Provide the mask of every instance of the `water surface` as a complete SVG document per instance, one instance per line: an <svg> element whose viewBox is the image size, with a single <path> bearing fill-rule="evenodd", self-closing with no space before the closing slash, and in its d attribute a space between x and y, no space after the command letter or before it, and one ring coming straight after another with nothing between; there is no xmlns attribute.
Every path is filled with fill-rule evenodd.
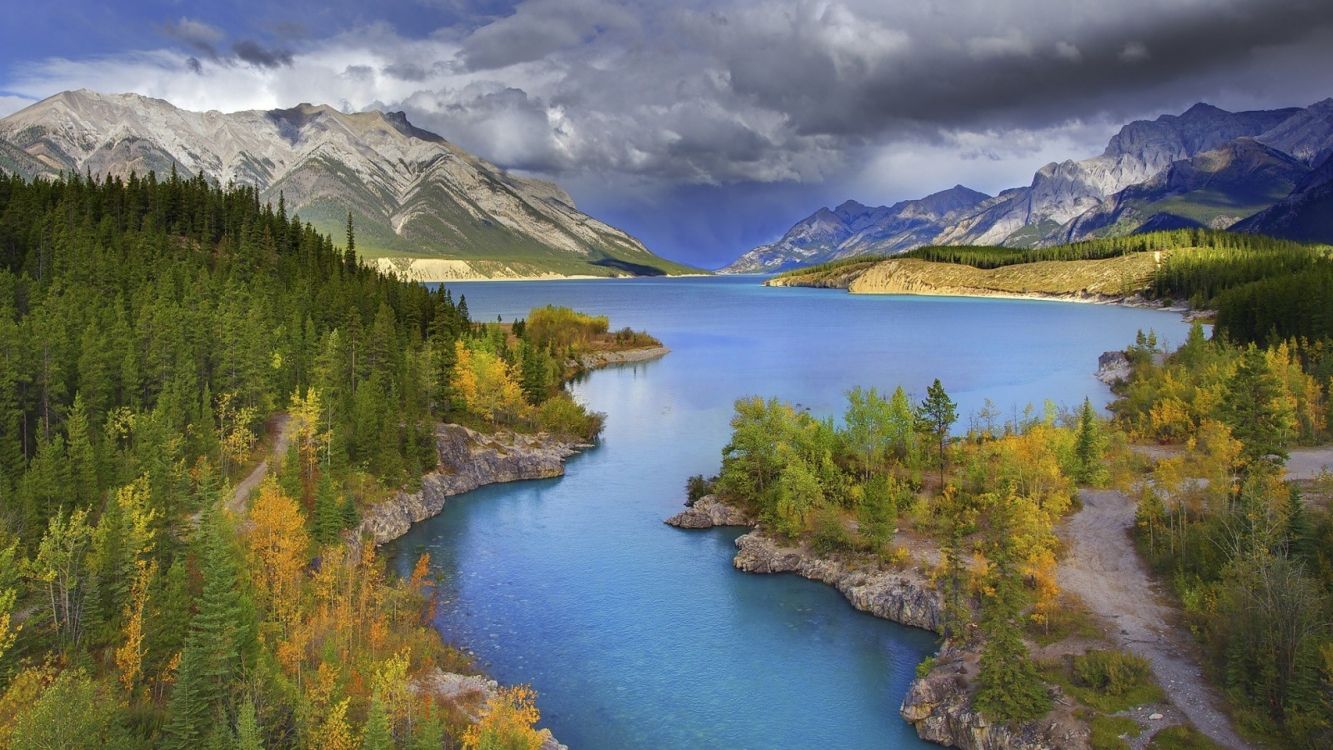
<svg viewBox="0 0 1333 750"><path fill-rule="evenodd" d="M1110 395L1092 376L1099 353L1131 343L1137 329L1155 329L1164 341L1183 342L1187 326L1174 314L1106 306L1011 300L854 296L835 291L762 288L753 278L471 283L455 285L477 320L515 319L537 304L556 303L610 316L613 325L646 329L666 342L673 353L658 362L599 371L572 387L579 398L609 416L601 445L570 461L564 478L490 487L451 500L441 515L419 525L389 550L404 573L421 550L428 550L443 580L437 624L447 639L476 653L480 665L502 682L530 682L539 691L544 724L574 750L749 748L929 748L896 713L916 664L936 647L933 635L855 612L833 588L794 577L741 574L730 565L738 530L679 531L661 523L680 508L686 476L717 471L734 399L751 394L773 395L799 403L820 415L840 412L843 393L852 386L904 387L918 396L938 376L966 415L989 399L1009 416L1046 399L1072 407L1090 395L1100 406Z"/></svg>

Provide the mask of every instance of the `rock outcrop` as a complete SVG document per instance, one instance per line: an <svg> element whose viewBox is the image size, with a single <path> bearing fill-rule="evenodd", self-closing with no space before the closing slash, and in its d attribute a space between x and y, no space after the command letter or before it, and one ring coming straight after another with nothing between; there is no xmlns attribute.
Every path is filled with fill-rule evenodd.
<svg viewBox="0 0 1333 750"><path fill-rule="evenodd" d="M684 529L704 529L721 526L754 526L754 519L742 510L720 501L712 494L699 499L683 511L665 521L669 525Z"/></svg>
<svg viewBox="0 0 1333 750"><path fill-rule="evenodd" d="M582 369L589 370L618 365L640 363L658 359L671 352L666 346L653 346L634 349L592 352L580 355L577 362Z"/></svg>
<svg viewBox="0 0 1333 750"><path fill-rule="evenodd" d="M1128 380L1132 373L1132 366L1125 351L1108 351L1098 357L1098 369L1095 376L1100 381L1109 386Z"/></svg>
<svg viewBox="0 0 1333 750"><path fill-rule="evenodd" d="M444 671L437 668L432 672L419 679L413 687L416 692L430 694L448 701L475 721L480 718L482 710L491 697L500 689L499 682L479 675L466 675ZM568 750L567 746L559 743L547 729L542 729L543 741L538 750Z"/></svg>
<svg viewBox="0 0 1333 750"><path fill-rule="evenodd" d="M557 439L545 434L529 435L507 432L485 435L459 425L443 424L437 426L435 435L439 461L438 468L423 477L421 489L415 492L401 492L391 500L378 504L369 510L353 533L355 539L369 538L378 545L400 537L415 523L437 515L450 497L490 484L563 476L564 461L584 446Z"/></svg>
<svg viewBox="0 0 1333 750"><path fill-rule="evenodd" d="M900 709L903 718L914 725L920 737L928 741L965 750L1082 750L1089 748L1089 732L1086 724L1074 719L1063 706L1039 720L1014 727L990 722L972 706L970 685L975 684L979 655L975 648L960 648L946 642L927 674L913 681Z"/></svg>
<svg viewBox="0 0 1333 750"><path fill-rule="evenodd" d="M792 573L834 586L859 610L906 625L939 632L942 620L942 604L938 593L925 575L912 571L880 571L817 556L804 547L784 546L758 529L737 539L738 552L733 561L735 568L754 573Z"/></svg>

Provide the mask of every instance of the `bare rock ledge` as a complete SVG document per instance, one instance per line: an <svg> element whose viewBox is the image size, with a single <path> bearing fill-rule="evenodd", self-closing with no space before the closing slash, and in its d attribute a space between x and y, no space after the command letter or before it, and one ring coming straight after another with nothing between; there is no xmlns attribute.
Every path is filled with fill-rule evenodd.
<svg viewBox="0 0 1333 750"><path fill-rule="evenodd" d="M485 435L459 425L442 423L436 427L435 434L439 463L437 468L423 477L421 489L415 492L400 492L393 498L369 509L351 537L355 540L370 538L376 546L401 537L416 523L437 515L443 508L448 498L491 484L563 476L565 459L587 446L561 440L545 434L530 435L508 432Z"/></svg>

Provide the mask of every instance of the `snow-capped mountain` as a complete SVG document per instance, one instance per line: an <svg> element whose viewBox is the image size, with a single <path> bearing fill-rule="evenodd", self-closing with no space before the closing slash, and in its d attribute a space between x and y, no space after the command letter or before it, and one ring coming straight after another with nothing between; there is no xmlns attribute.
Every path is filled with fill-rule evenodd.
<svg viewBox="0 0 1333 750"><path fill-rule="evenodd" d="M163 100L132 94L103 94L82 90L60 93L0 120L0 169L30 176L73 172L124 177L153 171L162 180L174 169L183 176L200 174L217 183L253 184L264 199L276 203L280 194L291 211L340 239L348 210L354 214L359 248L371 255L439 258L465 262L459 275L607 274L655 274L683 269L654 255L634 237L578 211L569 195L553 183L519 177L468 153L439 136L413 126L401 112L344 113L325 105L302 104L289 109L225 113L184 111Z"/></svg>
<svg viewBox="0 0 1333 750"><path fill-rule="evenodd" d="M892 254L928 244L1038 246L1154 227L1206 225L1223 228L1281 201L1305 175L1333 152L1333 102L1332 98L1306 108L1231 112L1200 102L1182 113L1128 123L1111 139L1102 154L1084 160L1050 163L1038 170L1029 185L1005 190L993 197L964 202L915 226L909 236L892 231L899 207L917 202L909 201L890 207L869 208L853 202L862 223L857 231L826 232L811 241L810 225L821 217L824 224L845 211L825 209L798 223L781 240L749 250L723 272L770 271L864 254Z"/></svg>

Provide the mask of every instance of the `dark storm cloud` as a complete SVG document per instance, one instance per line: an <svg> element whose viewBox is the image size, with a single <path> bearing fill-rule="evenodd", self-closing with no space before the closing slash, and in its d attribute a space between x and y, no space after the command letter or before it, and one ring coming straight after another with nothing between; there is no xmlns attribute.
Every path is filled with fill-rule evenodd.
<svg viewBox="0 0 1333 750"><path fill-rule="evenodd" d="M232 49L237 58L242 61L258 67L271 68L291 65L293 58L292 52L286 49L265 47L256 41L247 39L239 41L233 45Z"/></svg>
<svg viewBox="0 0 1333 750"><path fill-rule="evenodd" d="M193 19L183 17L176 21L170 21L162 25L162 32L169 37L179 42L197 54L209 58L216 58L218 54L217 45L224 39L225 35L220 29L204 22Z"/></svg>
<svg viewBox="0 0 1333 750"><path fill-rule="evenodd" d="M911 123L948 127L1043 125L1054 116L1069 118L1105 107L1107 99L1201 73L1246 63L1256 50L1299 40L1333 24L1333 4L1303 0L1248 0L1223 4L1167 3L1136 9L1128 2L1121 17L1081 13L1071 5L1062 12L1040 13L1039 2L988 3L990 12L972 16L960 7L917 18L880 14L882 26L870 39L902 34L901 50L880 59L845 57L855 50L817 32L831 25L827 13L784 17L793 23L756 24L747 11L687 19L685 26L708 39L725 69L733 92L741 99L784 114L797 132L842 135L873 135ZM1007 6L1016 25L998 35L992 30ZM863 13L850 12L860 23L873 22L877 15L869 8ZM1309 77L1315 70L1291 71L1291 75ZM1322 62L1333 63L1333 53Z"/></svg>
<svg viewBox="0 0 1333 750"><path fill-rule="evenodd" d="M383 69L383 73L387 75L404 81L419 82L425 80L428 73L427 69L417 64L408 62L399 62L387 65Z"/></svg>

